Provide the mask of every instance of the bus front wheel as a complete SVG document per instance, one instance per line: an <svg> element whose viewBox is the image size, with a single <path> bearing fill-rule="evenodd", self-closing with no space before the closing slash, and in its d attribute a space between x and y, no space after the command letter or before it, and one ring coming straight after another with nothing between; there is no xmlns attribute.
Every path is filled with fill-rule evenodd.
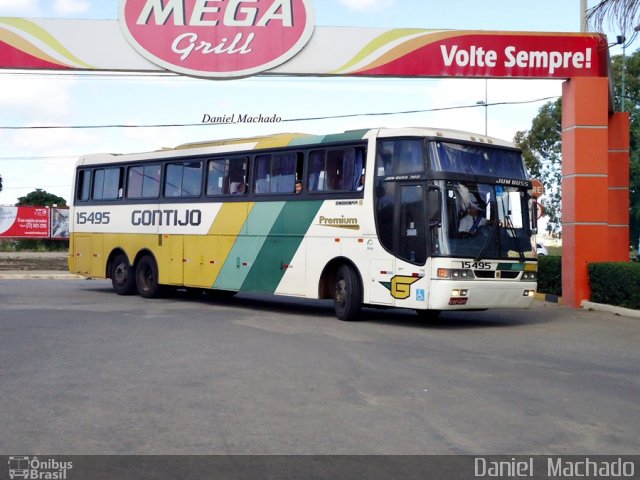
<svg viewBox="0 0 640 480"><path fill-rule="evenodd" d="M115 292L120 295L129 295L135 292L136 287L136 283L133 269L130 265L126 255L119 253L114 259L111 268L110 277L112 281L112 286Z"/></svg>
<svg viewBox="0 0 640 480"><path fill-rule="evenodd" d="M340 320L349 321L357 320L361 310L362 288L357 274L351 266L343 265L338 269L335 280L334 300L335 314Z"/></svg>
<svg viewBox="0 0 640 480"><path fill-rule="evenodd" d="M136 267L136 272L135 276L138 293L144 298L154 298L160 295L161 289L158 280L158 268L155 260L151 256L147 255L140 259Z"/></svg>

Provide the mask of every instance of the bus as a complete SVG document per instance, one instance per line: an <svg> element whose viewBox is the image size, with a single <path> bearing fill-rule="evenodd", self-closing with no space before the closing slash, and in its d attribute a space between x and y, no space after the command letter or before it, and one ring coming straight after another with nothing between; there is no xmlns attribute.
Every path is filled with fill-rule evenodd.
<svg viewBox="0 0 640 480"><path fill-rule="evenodd" d="M222 296L244 291L312 299L332 299L336 316L343 321L359 319L362 306L411 309L428 318L443 311L530 307L534 299L537 278L536 231L536 207L522 154L512 143L464 132L419 127L357 130L331 135L285 134L187 144L148 153L87 155L79 158L75 170L69 264L70 272L89 277L110 279L116 294L154 298L171 288L186 288Z"/></svg>

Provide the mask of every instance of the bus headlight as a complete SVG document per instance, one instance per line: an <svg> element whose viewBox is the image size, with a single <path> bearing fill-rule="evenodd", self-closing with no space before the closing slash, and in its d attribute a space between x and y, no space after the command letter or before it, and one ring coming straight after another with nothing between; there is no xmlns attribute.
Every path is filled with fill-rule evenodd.
<svg viewBox="0 0 640 480"><path fill-rule="evenodd" d="M468 290L466 289L453 289L451 293L451 297L456 297L454 298L463 297L467 297L468 295Z"/></svg>
<svg viewBox="0 0 640 480"><path fill-rule="evenodd" d="M521 280L526 281L535 281L537 278L537 272L531 271L524 271L522 275Z"/></svg>
<svg viewBox="0 0 640 480"><path fill-rule="evenodd" d="M455 280L464 279L473 279L474 277L473 272L468 269L458 269L438 268L437 273L437 278L442 279L457 279Z"/></svg>

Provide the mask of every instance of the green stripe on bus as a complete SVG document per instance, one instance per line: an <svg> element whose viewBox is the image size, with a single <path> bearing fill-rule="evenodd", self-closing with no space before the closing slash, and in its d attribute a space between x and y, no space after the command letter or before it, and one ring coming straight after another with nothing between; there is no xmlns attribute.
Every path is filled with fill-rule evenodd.
<svg viewBox="0 0 640 480"><path fill-rule="evenodd" d="M310 146L318 144L321 144L325 137L324 135L314 135L312 136L300 137L292 140L288 146Z"/></svg>
<svg viewBox="0 0 640 480"><path fill-rule="evenodd" d="M498 264L497 270L508 271L520 271L524 270L524 265L519 263L502 263Z"/></svg>
<svg viewBox="0 0 640 480"><path fill-rule="evenodd" d="M265 202L255 204L248 217L240 235L236 239L234 244L213 286L217 289L230 290L236 291L240 290L248 275L252 266L273 226L285 205L285 202Z"/></svg>
<svg viewBox="0 0 640 480"><path fill-rule="evenodd" d="M321 145L326 143L339 142L344 142L362 140L365 135L369 130L355 130L337 134L323 135L301 137L293 139L289 144L289 146L306 146Z"/></svg>
<svg viewBox="0 0 640 480"><path fill-rule="evenodd" d="M240 290L274 293L286 272L286 265L290 264L311 224L324 201L289 201L282 210L252 267L250 272Z"/></svg>
<svg viewBox="0 0 640 480"><path fill-rule="evenodd" d="M364 130L357 130L345 131L344 133L334 134L330 134L325 136L322 143L341 142L362 140L364 136L369 130Z"/></svg>

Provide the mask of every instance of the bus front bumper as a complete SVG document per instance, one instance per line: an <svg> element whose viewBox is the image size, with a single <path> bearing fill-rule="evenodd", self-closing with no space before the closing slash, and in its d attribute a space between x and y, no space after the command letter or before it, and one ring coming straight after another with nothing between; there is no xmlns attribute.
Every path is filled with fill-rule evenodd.
<svg viewBox="0 0 640 480"><path fill-rule="evenodd" d="M509 282L493 281L481 282L437 281L433 283L429 301L429 308L436 310L466 310L503 308L512 308L517 309L530 308L535 298L536 282Z"/></svg>

